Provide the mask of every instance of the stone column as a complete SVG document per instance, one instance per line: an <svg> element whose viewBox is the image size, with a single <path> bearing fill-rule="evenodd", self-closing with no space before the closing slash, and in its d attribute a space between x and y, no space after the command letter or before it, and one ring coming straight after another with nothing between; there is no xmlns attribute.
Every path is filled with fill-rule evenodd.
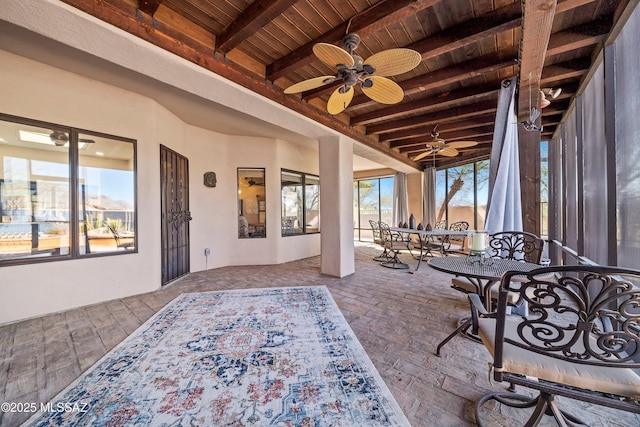
<svg viewBox="0 0 640 427"><path fill-rule="evenodd" d="M321 273L337 277L343 277L355 273L355 262L353 228L353 142L346 137L328 136L319 138L320 201L321 235Z"/></svg>

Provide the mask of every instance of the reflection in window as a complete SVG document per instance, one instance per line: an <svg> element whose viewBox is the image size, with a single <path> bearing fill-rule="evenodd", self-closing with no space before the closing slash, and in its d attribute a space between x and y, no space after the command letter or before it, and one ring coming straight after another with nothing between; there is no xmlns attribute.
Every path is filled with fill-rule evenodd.
<svg viewBox="0 0 640 427"><path fill-rule="evenodd" d="M78 133L73 129L0 114L0 266L35 260L52 260L62 258L71 258L79 255L118 250L113 234L103 242L102 249L90 249L85 231L85 215L92 213L97 219L99 211L102 223L92 222L97 228L105 226L107 220L114 220L117 229L131 233L130 240L135 241L134 143L121 140ZM78 179L86 191L76 194L69 189L74 188L71 158L79 158ZM81 208L79 212L71 210L72 200L77 200ZM117 222L124 212L123 222Z"/></svg>
<svg viewBox="0 0 640 427"><path fill-rule="evenodd" d="M238 168L238 238L262 238L266 237L266 223L265 172L265 168Z"/></svg>
<svg viewBox="0 0 640 427"><path fill-rule="evenodd" d="M282 206L281 217L281 232L282 236L316 233L320 231L319 193L319 177L298 172L283 170L281 172L281 202Z"/></svg>
<svg viewBox="0 0 640 427"><path fill-rule="evenodd" d="M79 242L80 254L99 253L135 248L135 232L136 228L134 204L134 149L132 143L84 134L79 134L80 147L79 154L78 179L78 196Z"/></svg>

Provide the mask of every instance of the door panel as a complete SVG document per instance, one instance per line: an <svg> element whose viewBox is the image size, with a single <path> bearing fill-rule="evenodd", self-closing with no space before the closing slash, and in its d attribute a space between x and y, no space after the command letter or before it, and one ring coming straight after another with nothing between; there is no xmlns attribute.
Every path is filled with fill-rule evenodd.
<svg viewBox="0 0 640 427"><path fill-rule="evenodd" d="M189 223L191 219L189 205L188 159L161 145L161 196L162 270L162 286L190 272L190 264Z"/></svg>

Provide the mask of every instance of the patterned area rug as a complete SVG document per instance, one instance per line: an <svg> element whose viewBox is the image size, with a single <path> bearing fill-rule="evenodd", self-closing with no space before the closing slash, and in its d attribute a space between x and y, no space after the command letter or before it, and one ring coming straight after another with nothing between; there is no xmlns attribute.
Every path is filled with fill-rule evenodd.
<svg viewBox="0 0 640 427"><path fill-rule="evenodd" d="M25 425L44 426L136 426L147 425L160 426L409 426L408 422L340 312L325 286L260 289L183 294L167 305L48 404L49 410L31 418Z"/></svg>

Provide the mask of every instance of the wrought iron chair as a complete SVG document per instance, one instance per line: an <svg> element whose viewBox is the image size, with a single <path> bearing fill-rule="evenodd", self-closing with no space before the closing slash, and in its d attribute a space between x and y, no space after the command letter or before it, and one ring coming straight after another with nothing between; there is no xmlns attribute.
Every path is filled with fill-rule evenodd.
<svg viewBox="0 0 640 427"><path fill-rule="evenodd" d="M379 255L373 258L373 260L378 261L388 261L392 258L388 250L384 245L381 237L380 226L379 221L369 220L373 235L373 242L383 247L383 252Z"/></svg>
<svg viewBox="0 0 640 427"><path fill-rule="evenodd" d="M464 252L465 248L466 240L466 235L462 236L458 235L446 235L442 240L441 251L443 255L447 255L449 253L459 253ZM459 221L452 223L449 227L449 231L467 231L469 228L469 223L465 221Z"/></svg>
<svg viewBox="0 0 640 427"><path fill-rule="evenodd" d="M505 231L492 234L489 239L489 243L486 256L493 258L497 258L517 260L539 264L544 247L544 240L531 233L515 231ZM467 294L472 293L479 296L484 294L480 280L473 281L465 277L453 277L451 283L452 288ZM442 340L437 346L436 355L440 355L441 348L458 334L464 335L478 341L474 335L466 334L471 324L470 319L459 322L458 328ZM512 293L507 296L510 308L516 307L518 312L526 313L528 309L526 302L516 293ZM498 290L495 286L490 290L492 302L498 299Z"/></svg>
<svg viewBox="0 0 640 427"><path fill-rule="evenodd" d="M115 228L111 225L107 225L108 230L109 229L113 236L116 243L117 248L129 249L133 249L135 247L135 243L132 241L128 241L124 242L123 243L122 238Z"/></svg>
<svg viewBox="0 0 640 427"><path fill-rule="evenodd" d="M515 408L536 408L524 426L536 426L546 414L554 417L560 426L572 426L584 424L580 419L560 409L554 399L557 395L640 414L640 296L640 271L615 267L593 266L559 266L536 269L528 273L508 272L501 279L496 313L488 313L477 294L469 294L472 310L472 327L493 357L489 372L495 381L510 383L513 391L516 384L538 391L534 397L517 394L511 391L488 393L475 404L476 423L481 427L481 409L490 399ZM530 314L526 316L507 315L510 293L516 293L529 304Z"/></svg>
<svg viewBox="0 0 640 427"><path fill-rule="evenodd" d="M379 222L380 230L381 240L385 249L388 251L389 260L381 262L381 265L388 268L399 269L408 269L409 265L399 260L398 255L401 250L409 250L408 242L402 239L396 234L392 232L387 224L381 221Z"/></svg>

